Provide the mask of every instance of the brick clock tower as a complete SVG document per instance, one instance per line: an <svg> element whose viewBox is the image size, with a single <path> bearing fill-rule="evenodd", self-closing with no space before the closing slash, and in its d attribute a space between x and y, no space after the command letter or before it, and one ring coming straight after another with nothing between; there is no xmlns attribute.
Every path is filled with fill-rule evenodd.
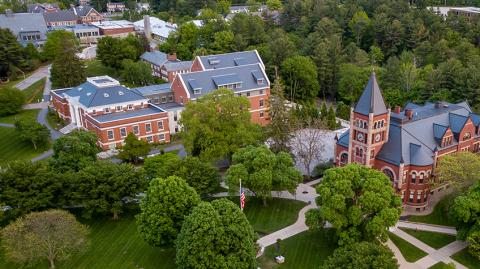
<svg viewBox="0 0 480 269"><path fill-rule="evenodd" d="M351 109L350 118L350 132L348 152L348 163L358 163L370 167L374 167L375 158L382 147L388 140L388 136L390 116L390 109L387 109L377 82L375 73L373 72L358 102L355 107Z"/></svg>

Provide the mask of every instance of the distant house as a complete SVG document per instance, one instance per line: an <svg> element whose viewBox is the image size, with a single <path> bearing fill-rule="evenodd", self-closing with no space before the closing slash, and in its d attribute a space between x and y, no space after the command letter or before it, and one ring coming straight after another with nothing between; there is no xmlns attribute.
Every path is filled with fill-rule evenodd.
<svg viewBox="0 0 480 269"><path fill-rule="evenodd" d="M80 43L84 44L97 43L97 39L100 38L100 33L99 28L96 27L91 25L77 24L69 26L58 26L50 27L50 30L65 30L73 33L80 41Z"/></svg>
<svg viewBox="0 0 480 269"><path fill-rule="evenodd" d="M72 10L59 10L59 11L43 13L43 16L48 27L59 26L72 26L77 24L77 17Z"/></svg>
<svg viewBox="0 0 480 269"><path fill-rule="evenodd" d="M11 11L7 11L6 14L0 14L0 28L5 28L10 29L12 33L16 36L18 41L25 47L29 42L37 46L41 46L45 43L46 39L47 27L42 13L11 13Z"/></svg>
<svg viewBox="0 0 480 269"><path fill-rule="evenodd" d="M120 147L124 144L124 140L129 133L133 133L139 138L148 142L170 142L170 135L168 117L168 112L160 107L150 103L149 99L145 97L136 90L132 90L123 86L116 80L107 76L87 78L87 82L71 88L52 90L52 105L59 116L70 123L60 131L64 133L68 133L75 129L81 129L93 131L97 134L98 139L97 143L104 150Z"/></svg>
<svg viewBox="0 0 480 269"><path fill-rule="evenodd" d="M90 5L91 1L92 0L79 0L78 3L80 6L86 6Z"/></svg>
<svg viewBox="0 0 480 269"><path fill-rule="evenodd" d="M106 5L107 12L112 13L118 12L122 12L126 10L126 7L124 2L108 2Z"/></svg>
<svg viewBox="0 0 480 269"><path fill-rule="evenodd" d="M92 22L91 25L96 27L99 28L100 34L100 35L104 36L121 37L125 37L129 34L134 32L134 26L131 22L124 20L118 20L116 21L115 21Z"/></svg>
<svg viewBox="0 0 480 269"><path fill-rule="evenodd" d="M146 2L145 3L141 2L137 2L139 3L136 3L136 8L137 12L148 11L150 10L150 3Z"/></svg>
<svg viewBox="0 0 480 269"><path fill-rule="evenodd" d="M58 4L54 3L37 3L33 4L28 4L27 7L27 12L30 13L42 13L55 12L60 11Z"/></svg>
<svg viewBox="0 0 480 269"><path fill-rule="evenodd" d="M143 20L141 20L134 22L135 30L146 34L148 38L152 38L161 42L165 42L168 37L170 33L176 31L178 25L169 23L154 17L145 16ZM145 24L146 22L150 29L145 29Z"/></svg>
<svg viewBox="0 0 480 269"><path fill-rule="evenodd" d="M468 20L472 20L476 18L480 17L480 8L476 7L453 7L455 8L451 8L448 13L450 15L462 16L468 19Z"/></svg>
<svg viewBox="0 0 480 269"><path fill-rule="evenodd" d="M74 12L74 13L77 17L77 22L80 24L86 24L94 22L102 22L104 19L102 15L92 7L90 6L79 6L77 7L72 7L70 10Z"/></svg>
<svg viewBox="0 0 480 269"><path fill-rule="evenodd" d="M185 73L190 72L192 61L181 61L176 58L176 55L168 55L162 52L158 51L154 51L152 52L146 52L141 55L140 58L151 65L152 75L163 79L170 82L175 78L176 74Z"/></svg>

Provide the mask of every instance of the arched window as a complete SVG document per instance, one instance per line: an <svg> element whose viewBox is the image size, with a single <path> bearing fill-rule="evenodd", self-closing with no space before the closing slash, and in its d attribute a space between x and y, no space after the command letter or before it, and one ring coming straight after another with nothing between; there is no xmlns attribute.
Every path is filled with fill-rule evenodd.
<svg viewBox="0 0 480 269"><path fill-rule="evenodd" d="M384 127L384 120L382 120L381 123L381 127Z"/></svg>
<svg viewBox="0 0 480 269"><path fill-rule="evenodd" d="M366 129L367 129L367 123L365 122L363 122L363 128Z"/></svg>
<svg viewBox="0 0 480 269"><path fill-rule="evenodd" d="M363 150L364 149L360 148L359 153L359 157L363 157Z"/></svg>
<svg viewBox="0 0 480 269"><path fill-rule="evenodd" d="M424 180L424 174L422 171L419 175L419 184L423 184Z"/></svg>
<svg viewBox="0 0 480 269"><path fill-rule="evenodd" d="M463 137L463 140L467 140L471 138L471 136L470 132L466 132Z"/></svg>
<svg viewBox="0 0 480 269"><path fill-rule="evenodd" d="M377 129L377 122L375 122L374 125L374 129Z"/></svg>
<svg viewBox="0 0 480 269"><path fill-rule="evenodd" d="M416 173L414 172L412 172L411 177L411 183L414 184L416 183Z"/></svg>
<svg viewBox="0 0 480 269"><path fill-rule="evenodd" d="M346 164L348 161L348 154L346 153L342 153L340 156L340 163L342 164Z"/></svg>

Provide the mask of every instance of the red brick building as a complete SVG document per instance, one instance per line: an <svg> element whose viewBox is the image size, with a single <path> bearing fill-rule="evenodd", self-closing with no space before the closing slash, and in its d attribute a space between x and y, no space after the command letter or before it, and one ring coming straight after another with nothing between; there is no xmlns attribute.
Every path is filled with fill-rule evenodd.
<svg viewBox="0 0 480 269"><path fill-rule="evenodd" d="M130 22L125 20L118 20L116 21L112 21L92 22L91 24L99 29L100 35L104 36L121 37L126 37L130 34L134 32L134 28L133 23Z"/></svg>
<svg viewBox="0 0 480 269"><path fill-rule="evenodd" d="M80 5L82 6L72 7L70 10L74 12L74 13L77 17L77 22L80 24L86 24L94 22L100 22L104 20L103 16L91 6L84 6Z"/></svg>
<svg viewBox="0 0 480 269"><path fill-rule="evenodd" d="M175 54L168 54L158 51L144 52L139 58L148 63L149 63L152 70L152 76L159 77L168 82L172 82L177 74L186 73L191 72L192 61L182 61L178 60Z"/></svg>
<svg viewBox="0 0 480 269"><path fill-rule="evenodd" d="M134 133L136 136L149 142L170 142L170 136L168 112L155 105L150 103L149 100L137 92L129 89L123 86L117 81L107 76L97 77L88 78L86 82L74 88L60 89L52 91L52 105L59 115L61 117L69 122L69 125L62 129L61 132L67 133L75 129L83 129L95 132L99 139L97 144L105 150L122 146L125 138L130 132Z"/></svg>
<svg viewBox="0 0 480 269"><path fill-rule="evenodd" d="M471 109L466 102L451 104L443 102L428 103L422 106L410 103L402 110L399 106L392 111L386 107L374 73L373 73L356 106L351 109L350 122L350 129L338 138L335 147L335 162L338 167L351 163L357 163L380 170L390 178L395 189L400 195L405 206L418 210L424 210L429 201L431 180L435 180L435 168L439 159L444 155L460 151L467 151L478 152L480 147L480 116L472 113Z"/></svg>

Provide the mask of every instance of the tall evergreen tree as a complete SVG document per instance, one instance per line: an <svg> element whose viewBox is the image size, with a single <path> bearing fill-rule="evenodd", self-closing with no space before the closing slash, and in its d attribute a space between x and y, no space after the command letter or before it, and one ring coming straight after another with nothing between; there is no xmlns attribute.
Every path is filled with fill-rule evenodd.
<svg viewBox="0 0 480 269"><path fill-rule="evenodd" d="M23 50L21 46L18 42L16 37L12 33L9 29L0 28L0 78L10 77L10 76L14 75L16 70L23 67L25 60L23 54Z"/></svg>
<svg viewBox="0 0 480 269"><path fill-rule="evenodd" d="M53 88L63 88L76 86L82 83L86 80L86 75L84 63L75 55L76 51L74 45L70 39L64 39L60 41L62 45L59 54L55 58L52 65L51 72L51 79Z"/></svg>

